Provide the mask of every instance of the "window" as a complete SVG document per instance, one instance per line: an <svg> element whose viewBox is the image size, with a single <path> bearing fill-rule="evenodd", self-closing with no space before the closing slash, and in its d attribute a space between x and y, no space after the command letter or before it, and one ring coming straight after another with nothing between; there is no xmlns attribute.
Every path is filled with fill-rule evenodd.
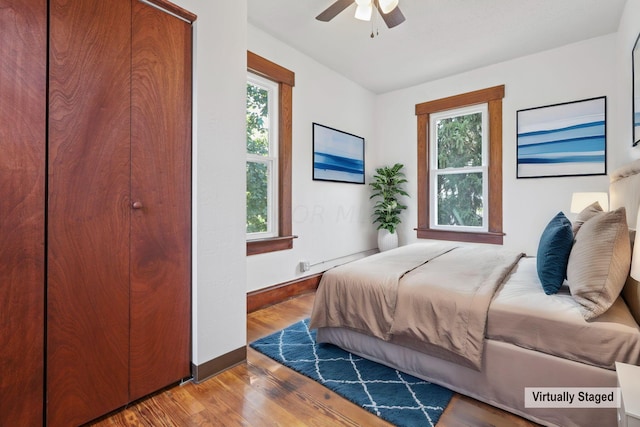
<svg viewBox="0 0 640 427"><path fill-rule="evenodd" d="M293 243L291 212L291 152L292 130L292 90L295 78L294 73L251 52L247 52L247 160L246 164L247 178L247 216L246 220L247 242L247 255L251 255L287 249L292 249Z"/></svg>
<svg viewBox="0 0 640 427"><path fill-rule="evenodd" d="M246 178L247 183L246 194L246 208L247 216L246 225L247 239L255 239L278 236L278 224L276 220L278 213L277 198L278 172L278 141L277 112L278 87L276 83L249 72L247 85L246 140L247 147Z"/></svg>
<svg viewBox="0 0 640 427"><path fill-rule="evenodd" d="M436 239L499 244L503 244L502 219L502 99L504 95L504 85L415 105L418 120L418 237Z"/></svg>
<svg viewBox="0 0 640 427"><path fill-rule="evenodd" d="M487 177L488 169L487 146L487 111L486 104L447 111L430 115L430 127L431 131L429 152L434 154L430 159L430 194L433 194L430 221L430 228L434 229L463 231L487 231L488 210L484 203L487 198L488 181Z"/></svg>

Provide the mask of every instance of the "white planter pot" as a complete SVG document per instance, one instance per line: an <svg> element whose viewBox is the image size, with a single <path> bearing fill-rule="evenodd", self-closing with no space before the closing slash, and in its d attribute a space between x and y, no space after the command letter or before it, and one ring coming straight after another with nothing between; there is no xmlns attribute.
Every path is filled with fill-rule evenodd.
<svg viewBox="0 0 640 427"><path fill-rule="evenodd" d="M398 247L398 237L397 233L391 233L385 229L379 229L378 232L378 247L381 252L396 248Z"/></svg>

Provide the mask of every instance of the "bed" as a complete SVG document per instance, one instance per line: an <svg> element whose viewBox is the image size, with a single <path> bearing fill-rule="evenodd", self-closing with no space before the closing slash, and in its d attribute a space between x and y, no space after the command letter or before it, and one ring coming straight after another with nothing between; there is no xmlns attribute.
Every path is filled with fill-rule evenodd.
<svg viewBox="0 0 640 427"><path fill-rule="evenodd" d="M615 361L640 365L640 284L628 276L633 232L629 232L628 223L634 228L640 202L640 159L611 173L609 212L595 212L593 206L581 213L571 226L573 239L565 266L567 279L550 295L540 283L538 258L492 246L427 241L380 253L325 272L316 295L310 326L317 330L318 343L331 343L361 356L390 366L547 426L617 426L616 408L533 408L524 406L525 387L617 387ZM604 285L594 292L593 282L601 279ZM597 250L612 250L610 259ZM610 227L613 220L616 228L610 233L602 227Z"/></svg>

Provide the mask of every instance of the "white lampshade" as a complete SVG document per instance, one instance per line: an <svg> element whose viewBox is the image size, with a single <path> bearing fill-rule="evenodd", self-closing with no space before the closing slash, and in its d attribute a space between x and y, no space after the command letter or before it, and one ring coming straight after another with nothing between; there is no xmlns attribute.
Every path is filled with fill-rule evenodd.
<svg viewBox="0 0 640 427"><path fill-rule="evenodd" d="M388 14L390 12L398 6L398 0L379 0L378 4L379 4L380 8L384 14Z"/></svg>
<svg viewBox="0 0 640 427"><path fill-rule="evenodd" d="M608 211L609 204L608 197L608 193L604 192L577 192L572 195L571 207L570 209L571 213L579 213L585 208L595 202L598 201L600 205L604 211Z"/></svg>
<svg viewBox="0 0 640 427"><path fill-rule="evenodd" d="M355 18L361 20L366 21L370 21L371 19L373 9L370 1L369 0L368 4L363 4L366 2L358 2L355 14Z"/></svg>
<svg viewBox="0 0 640 427"><path fill-rule="evenodd" d="M640 220L640 208L638 214L636 221L635 227L636 231L632 256L630 274L631 277L636 280L640 280L640 234L638 229L638 225Z"/></svg>

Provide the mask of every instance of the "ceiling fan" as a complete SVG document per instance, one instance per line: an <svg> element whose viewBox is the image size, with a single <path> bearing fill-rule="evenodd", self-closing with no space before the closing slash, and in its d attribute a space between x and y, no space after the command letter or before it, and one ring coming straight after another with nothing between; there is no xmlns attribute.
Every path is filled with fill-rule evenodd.
<svg viewBox="0 0 640 427"><path fill-rule="evenodd" d="M374 5L388 28L393 28L406 20L398 6L398 0L337 0L330 6L315 18L320 21L328 22L352 4L356 2L357 6L355 17L362 20L370 21Z"/></svg>

